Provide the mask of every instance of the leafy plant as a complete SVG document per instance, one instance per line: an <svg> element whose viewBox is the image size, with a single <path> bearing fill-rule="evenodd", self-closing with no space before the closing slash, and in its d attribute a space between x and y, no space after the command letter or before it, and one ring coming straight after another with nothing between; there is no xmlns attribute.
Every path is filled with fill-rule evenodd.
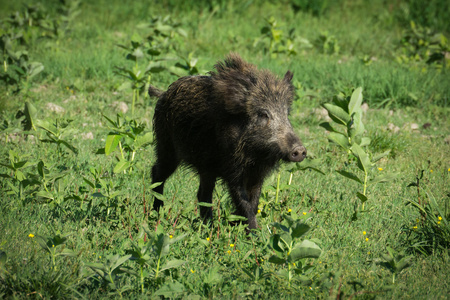
<svg viewBox="0 0 450 300"><path fill-rule="evenodd" d="M437 33L428 28L417 25L414 21L410 21L410 28L405 31L401 40L401 55L397 56L397 61L404 63L412 61L424 61L428 64L434 63L446 69L448 57L446 59L446 53L450 52L450 45L446 37L441 33Z"/></svg>
<svg viewBox="0 0 450 300"><path fill-rule="evenodd" d="M39 183L40 188L36 195L38 197L43 198L53 207L58 206L56 207L62 208L62 203L70 197L65 194L65 184L60 180L68 174L68 171L58 172L51 172L41 159L37 165L38 176L34 177Z"/></svg>
<svg viewBox="0 0 450 300"><path fill-rule="evenodd" d="M78 150L70 143L68 138L73 136L75 130L69 127L69 126L73 120L69 119L57 119L53 122L46 120L38 120L36 126L44 130L47 136L47 139L41 139L40 138L41 142L53 144L57 145L57 151L59 156L63 155L62 154L62 146L63 146L75 154L78 154Z"/></svg>
<svg viewBox="0 0 450 300"><path fill-rule="evenodd" d="M172 260L166 261L165 257L170 253L170 246L179 241L183 240L188 234L184 234L176 237L169 236L161 231L160 226L156 232L151 232L147 229L141 230L137 239L137 242L131 241L131 249L127 250L127 253L131 254L130 259L136 262L139 266L139 271L136 275L139 279L139 283L142 293L144 293L144 282L145 278L154 278L156 281L160 277L163 271L178 267L186 263L186 261L176 259ZM146 269L150 267L150 271Z"/></svg>
<svg viewBox="0 0 450 300"><path fill-rule="evenodd" d="M133 93L132 100L132 116L134 116L135 103L139 101L139 95L146 92L148 89L152 74L159 73L167 68L160 63L166 58L157 58L162 53L157 47L153 47L150 43L135 33L131 39L130 46L118 45L120 47L127 50L126 59L134 62L133 67L116 67L116 73L121 76L122 76L129 80L119 87L119 91L127 88L131 88ZM146 60L146 54L151 57L150 61L146 67L142 67L142 61Z"/></svg>
<svg viewBox="0 0 450 300"><path fill-rule="evenodd" d="M309 258L317 258L321 255L322 251L318 245L313 241L307 239L300 242L296 241L310 230L310 226L304 223L302 219L294 219L290 216L284 214L283 218L286 225L276 222L272 224L280 233L273 234L270 238L270 243L269 245L276 253L269 258L269 262L278 265L287 266L287 269L280 269L277 274L288 281L289 288L295 274L299 275L300 282L309 283L310 279L303 274L310 269L310 266L304 264L304 259Z"/></svg>
<svg viewBox="0 0 450 300"><path fill-rule="evenodd" d="M255 40L254 47L259 47L261 42L266 43L268 42L269 45L263 48L264 53L269 53L272 58L276 58L280 54L285 54L289 56L297 54L297 50L299 46L305 48L310 48L312 47L308 40L303 38L298 38L294 35L295 27L289 30L288 34L285 34L279 26L277 20L273 17L265 18L266 25L261 28L261 36Z"/></svg>
<svg viewBox="0 0 450 300"><path fill-rule="evenodd" d="M124 117L120 114L116 115L116 122L104 115L103 116L108 122L110 126L108 127L112 130L107 136L104 148L98 149L97 154L106 154L107 156L114 152L119 147L120 155L117 159L118 161L114 168L114 173L126 172L128 170L131 172L135 163L135 154L139 149L147 147L153 140L153 136L151 132L144 132L145 128L145 123L139 123L134 119Z"/></svg>
<svg viewBox="0 0 450 300"><path fill-rule="evenodd" d="M314 42L315 47L321 52L325 54L338 54L340 50L340 48L338 40L334 35L329 34L329 32L325 31L320 33L318 37Z"/></svg>
<svg viewBox="0 0 450 300"><path fill-rule="evenodd" d="M67 237L71 234L62 235L58 230L53 236L49 236L37 235L35 237L42 249L50 255L52 268L55 272L57 270L56 261L57 257L73 257L77 256L73 250L66 248L65 242L67 241Z"/></svg>
<svg viewBox="0 0 450 300"><path fill-rule="evenodd" d="M23 87L31 79L44 70L43 64L39 62L30 61L28 51L26 50L19 50L14 46L15 42L19 37L8 34L3 34L0 38L0 59L2 63L2 67L0 69L0 80L4 82L8 86L15 86L16 88L15 93L19 92Z"/></svg>
<svg viewBox="0 0 450 300"><path fill-rule="evenodd" d="M390 271L392 272L392 282L394 285L396 277L402 271L411 265L411 260L412 262L413 256L411 255L407 256L401 253L398 253L390 247L386 247L387 253L388 254L382 254L382 259L383 257L384 261L377 263L380 265L386 268Z"/></svg>
<svg viewBox="0 0 450 300"><path fill-rule="evenodd" d="M5 167L10 170L10 174L6 173L1 173L0 176L1 177L9 179L11 181L6 181L6 183L9 188L7 194L13 194L19 197L22 201L25 197L25 189L37 183L32 177L31 173L25 171L25 170L36 164L26 158L30 155L21 155L11 149L9 152L9 163L0 163L1 166Z"/></svg>
<svg viewBox="0 0 450 300"><path fill-rule="evenodd" d="M182 76L197 75L200 73L200 72L197 67L198 58L193 57L193 52L190 52L187 57L184 57L180 56L180 57L183 61L183 63L178 62L173 66L169 67L168 69L171 73L180 77ZM206 71L202 71L203 74Z"/></svg>
<svg viewBox="0 0 450 300"><path fill-rule="evenodd" d="M390 153L389 150L376 156L371 159L364 149L364 147L370 145L370 138L364 136L365 128L362 119L363 115L361 107L362 101L362 88L356 88L351 97L334 97L334 104L327 103L322 106L327 110L329 116L333 122L326 122L319 124L329 132L328 139L341 147L356 159L358 169L364 173L362 179L355 174L344 170L336 171L341 175L358 183L362 186L362 192L355 193L362 203L362 209L364 212L365 203L368 199L367 194L367 188L375 184L391 180L396 176L391 174L378 176L374 175L375 163ZM357 216L355 210L354 218Z"/></svg>
<svg viewBox="0 0 450 300"><path fill-rule="evenodd" d="M102 283L110 287L115 290L117 289L116 280L119 274L127 273L131 274L134 272L128 267L122 265L130 259L131 255L120 256L119 254L110 254L105 257L106 260L102 263L85 263L84 265L89 268L93 270L100 278Z"/></svg>
<svg viewBox="0 0 450 300"><path fill-rule="evenodd" d="M410 205L418 211L420 218L417 218L415 222L413 222L414 226L406 226L405 231L407 234L407 241L411 246L412 249L426 255L430 254L437 250L444 250L450 248L450 225L448 221L449 213L447 204L445 207L441 207L430 189L422 184L424 170L420 170L420 175L416 176L416 180L408 185L407 187L413 187L417 189L417 200L408 199L406 205Z"/></svg>

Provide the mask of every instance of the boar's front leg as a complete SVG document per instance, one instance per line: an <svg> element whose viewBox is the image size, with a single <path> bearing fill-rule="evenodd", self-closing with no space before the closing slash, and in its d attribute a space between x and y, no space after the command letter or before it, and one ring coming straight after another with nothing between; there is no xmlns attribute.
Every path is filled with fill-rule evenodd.
<svg viewBox="0 0 450 300"><path fill-rule="evenodd" d="M262 182L249 182L236 185L229 184L230 193L233 201L237 209L237 214L247 218L248 224L248 229L257 229L257 224L256 215L258 207L259 202L259 198L261 191Z"/></svg>
<svg viewBox="0 0 450 300"><path fill-rule="evenodd" d="M215 185L216 177L208 174L200 174L200 184L199 189L197 194L198 202L202 202L210 204L212 203L212 196ZM200 214L204 222L211 219L212 217L212 207L202 206L200 206Z"/></svg>

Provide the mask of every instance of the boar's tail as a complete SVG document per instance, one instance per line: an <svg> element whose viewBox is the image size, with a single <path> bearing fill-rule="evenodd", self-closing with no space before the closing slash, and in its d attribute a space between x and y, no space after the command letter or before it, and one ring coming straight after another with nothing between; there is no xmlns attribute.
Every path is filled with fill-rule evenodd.
<svg viewBox="0 0 450 300"><path fill-rule="evenodd" d="M158 98L165 92L153 86L149 86L148 93L150 97L158 97Z"/></svg>

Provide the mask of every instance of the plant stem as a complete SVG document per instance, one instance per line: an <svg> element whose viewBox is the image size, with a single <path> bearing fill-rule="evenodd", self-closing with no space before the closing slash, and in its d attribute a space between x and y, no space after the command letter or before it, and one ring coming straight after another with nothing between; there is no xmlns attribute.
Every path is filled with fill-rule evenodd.
<svg viewBox="0 0 450 300"><path fill-rule="evenodd" d="M143 265L141 265L140 268L140 275L141 289L143 295L144 292L144 282L143 269Z"/></svg>
<svg viewBox="0 0 450 300"><path fill-rule="evenodd" d="M158 258L157 268L155 274L155 280L157 278L159 274L159 270L160 266L161 257Z"/></svg>
<svg viewBox="0 0 450 300"><path fill-rule="evenodd" d="M275 202L278 203L279 194L280 188L279 189L280 185L280 181L281 173L280 171L277 176L277 180L276 193L276 197Z"/></svg>
<svg viewBox="0 0 450 300"><path fill-rule="evenodd" d="M364 186L363 195L366 196L367 182L368 177L368 173L366 172L365 171L364 182ZM362 210L364 210L364 208L365 202L363 202L362 206Z"/></svg>

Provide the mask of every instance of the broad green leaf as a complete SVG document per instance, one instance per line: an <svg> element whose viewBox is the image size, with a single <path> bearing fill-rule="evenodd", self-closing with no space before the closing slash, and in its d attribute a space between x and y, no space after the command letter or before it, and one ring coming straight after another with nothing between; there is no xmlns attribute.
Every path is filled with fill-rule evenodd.
<svg viewBox="0 0 450 300"><path fill-rule="evenodd" d="M28 78L30 79L32 78L44 70L44 66L42 63L38 62L31 62L28 66Z"/></svg>
<svg viewBox="0 0 450 300"><path fill-rule="evenodd" d="M406 256L408 257L404 257L396 263L396 273L399 273L404 269L408 267L412 264L412 259L413 261L414 256Z"/></svg>
<svg viewBox="0 0 450 300"><path fill-rule="evenodd" d="M72 145L66 141L64 140L60 140L60 143L67 147L70 150L75 154L78 154L78 150Z"/></svg>
<svg viewBox="0 0 450 300"><path fill-rule="evenodd" d="M390 174L382 175L375 177L373 180L369 181L368 185L373 185L377 183L382 183L391 181L399 176L395 172L394 174Z"/></svg>
<svg viewBox="0 0 450 300"><path fill-rule="evenodd" d="M336 172L337 172L343 176L355 181L361 184L363 183L356 175L350 172L345 171L341 170L337 170Z"/></svg>
<svg viewBox="0 0 450 300"><path fill-rule="evenodd" d="M336 132L342 134L344 133L337 130L333 127L332 126L329 122L322 122L324 123L320 123L319 126L320 126L326 130L330 132Z"/></svg>
<svg viewBox="0 0 450 300"><path fill-rule="evenodd" d="M114 173L120 173L129 168L130 168L131 164L129 161L124 160L120 160L116 165L113 170Z"/></svg>
<svg viewBox="0 0 450 300"><path fill-rule="evenodd" d="M152 143L153 139L153 134L150 132L148 132L144 135L142 135L138 136L134 142L133 147L136 149L147 146L148 144Z"/></svg>
<svg viewBox="0 0 450 300"><path fill-rule="evenodd" d="M360 199L362 203L364 203L368 200L367 196L366 196L359 192L356 193L358 198Z"/></svg>
<svg viewBox="0 0 450 300"><path fill-rule="evenodd" d="M274 264L281 265L286 263L286 260L275 255L273 255L269 258L269 262Z"/></svg>
<svg viewBox="0 0 450 300"><path fill-rule="evenodd" d="M351 149L352 152L358 160L358 167L363 171L366 173L368 173L372 165L368 156L362 148L357 144L353 144L350 149Z"/></svg>
<svg viewBox="0 0 450 300"><path fill-rule="evenodd" d="M275 234L270 237L270 247L277 252L282 253L283 253L283 249L280 246L280 236L279 234Z"/></svg>
<svg viewBox="0 0 450 300"><path fill-rule="evenodd" d="M166 270L167 269L176 268L185 264L188 261L180 260L173 260L166 262L160 269L160 271Z"/></svg>
<svg viewBox="0 0 450 300"><path fill-rule="evenodd" d="M83 178L82 176L84 182L88 184L91 188L95 188L95 184L91 181L87 179L83 176Z"/></svg>
<svg viewBox="0 0 450 300"><path fill-rule="evenodd" d="M27 178L23 172L19 170L16 170L15 173L15 178L20 181L23 181L27 179Z"/></svg>
<svg viewBox="0 0 450 300"><path fill-rule="evenodd" d="M339 145L346 150L347 150L351 147L350 146L348 139L349 138L344 135L339 133L333 132L331 132L328 137L331 141Z"/></svg>
<svg viewBox="0 0 450 300"><path fill-rule="evenodd" d="M164 234L165 233L159 233L157 237L155 243L156 249L155 247L157 257L162 257L168 254L169 252L169 237Z"/></svg>
<svg viewBox="0 0 450 300"><path fill-rule="evenodd" d="M362 121L362 113L358 112L360 113L353 113L352 116L352 122L349 123L347 127L349 134L349 136L353 139L357 136L358 136L364 133L365 129L364 125Z"/></svg>
<svg viewBox="0 0 450 300"><path fill-rule="evenodd" d="M105 145L105 154L108 155L114 151L118 145L120 141L121 137L121 135L111 134L110 133L107 137Z"/></svg>
<svg viewBox="0 0 450 300"><path fill-rule="evenodd" d="M126 255L122 257L121 257L114 261L112 262L114 263L111 267L111 271L112 271L119 267L120 266L128 260L129 260L132 255ZM116 256L113 257L116 258Z"/></svg>
<svg viewBox="0 0 450 300"><path fill-rule="evenodd" d="M309 226L306 224L297 222L292 228L292 232L291 235L293 239L296 238L298 238L302 236L307 232L310 230L310 226Z"/></svg>
<svg viewBox="0 0 450 300"><path fill-rule="evenodd" d="M290 253L288 257L289 262L294 262L300 259L307 258L318 258L321 254L322 251L318 245L308 240L303 240L300 244L296 244Z"/></svg>
<svg viewBox="0 0 450 300"><path fill-rule="evenodd" d="M84 263L85 266L90 268L101 276L104 276L107 270L106 269L105 265L104 265L101 263Z"/></svg>
<svg viewBox="0 0 450 300"><path fill-rule="evenodd" d="M45 191L40 191L36 193L36 196L48 199L53 199L54 197L52 193Z"/></svg>
<svg viewBox="0 0 450 300"><path fill-rule="evenodd" d="M48 132L49 133L55 136L58 136L58 133L56 127L51 124L50 123L49 121L45 120L36 120L36 126L41 128Z"/></svg>
<svg viewBox="0 0 450 300"><path fill-rule="evenodd" d="M328 112L330 118L337 123L347 126L351 119L350 115L343 109L340 107L332 104L326 103L323 106Z"/></svg>
<svg viewBox="0 0 450 300"><path fill-rule="evenodd" d="M35 126L36 120L37 110L32 103L27 101L25 104L24 112L26 120L26 124L24 128L26 131L33 129L36 130Z"/></svg>
<svg viewBox="0 0 450 300"><path fill-rule="evenodd" d="M361 112L362 98L363 100L362 93L362 87L359 87L353 92L348 106L350 115L356 112L356 113Z"/></svg>
<svg viewBox="0 0 450 300"><path fill-rule="evenodd" d="M170 298L174 299L180 297L180 294L184 292L185 290L184 285L176 281L174 282L169 282L165 283L162 287L155 292L154 295L158 296L162 296L165 298Z"/></svg>
<svg viewBox="0 0 450 300"><path fill-rule="evenodd" d="M48 245L48 239L46 237L38 235L35 236L35 237L38 243L44 251L49 252L50 252Z"/></svg>
<svg viewBox="0 0 450 300"><path fill-rule="evenodd" d="M361 140L360 144L358 144L362 147L367 146L370 144L371 140L370 138L366 137L362 137Z"/></svg>
<svg viewBox="0 0 450 300"><path fill-rule="evenodd" d="M59 254L58 252L58 256L65 256L72 257L76 257L77 255L73 250L66 248L64 248Z"/></svg>
<svg viewBox="0 0 450 300"><path fill-rule="evenodd" d="M372 162L374 162L374 163L378 161L382 158L385 157L390 154L391 150L388 150L384 152L375 156L372 158Z"/></svg>

